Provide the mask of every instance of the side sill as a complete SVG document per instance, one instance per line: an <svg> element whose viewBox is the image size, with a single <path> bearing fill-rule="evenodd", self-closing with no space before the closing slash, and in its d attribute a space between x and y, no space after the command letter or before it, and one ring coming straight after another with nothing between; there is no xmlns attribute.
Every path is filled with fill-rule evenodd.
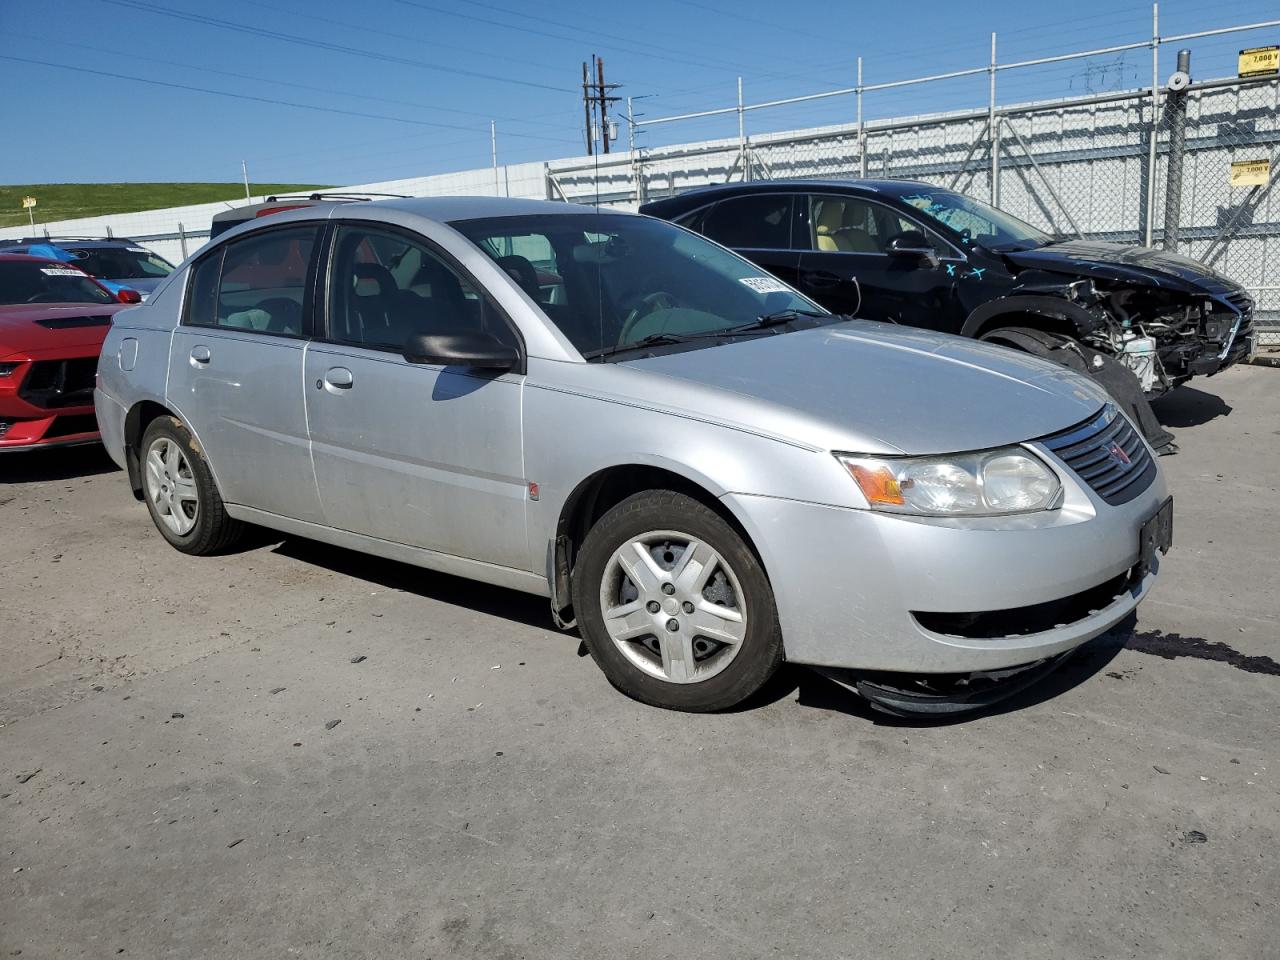
<svg viewBox="0 0 1280 960"><path fill-rule="evenodd" d="M282 532L420 567L426 569L521 591L543 597L550 597L550 591L546 578L530 572L471 559L454 556L282 516L237 504L226 504L226 512L233 518Z"/></svg>

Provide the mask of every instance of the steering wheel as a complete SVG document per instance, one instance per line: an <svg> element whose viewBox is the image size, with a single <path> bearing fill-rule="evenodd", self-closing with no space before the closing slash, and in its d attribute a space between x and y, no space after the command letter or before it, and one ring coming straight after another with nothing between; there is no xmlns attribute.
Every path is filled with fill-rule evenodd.
<svg viewBox="0 0 1280 960"><path fill-rule="evenodd" d="M676 298L671 294L665 291L656 291L642 297L628 313L619 334L617 342L620 344L628 342L629 336L639 321L657 311L672 309L678 306Z"/></svg>

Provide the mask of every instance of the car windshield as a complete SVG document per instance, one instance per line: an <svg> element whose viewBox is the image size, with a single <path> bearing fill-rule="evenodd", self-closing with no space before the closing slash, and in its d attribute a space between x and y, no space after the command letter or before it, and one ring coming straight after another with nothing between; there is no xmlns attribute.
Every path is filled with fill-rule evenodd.
<svg viewBox="0 0 1280 960"><path fill-rule="evenodd" d="M139 247L78 248L66 247L72 262L90 275L112 280L135 279L161 279L173 271L174 267L158 255Z"/></svg>
<svg viewBox="0 0 1280 960"><path fill-rule="evenodd" d="M1051 236L1016 218L989 205L960 194L941 190L902 195L902 200L957 233L962 241L969 241L997 251L1028 249L1045 245L1053 240Z"/></svg>
<svg viewBox="0 0 1280 960"><path fill-rule="evenodd" d="M539 215L460 221L451 224L503 268L586 358L600 358L655 343L697 341L714 344L718 334L732 335L745 326L755 335L792 320L813 317L824 323L835 318L753 264L690 232L662 221L625 214L591 213Z"/></svg>
<svg viewBox="0 0 1280 960"><path fill-rule="evenodd" d="M114 303L115 301L107 291L75 267L60 263L32 260L0 260L0 304L5 305L45 303Z"/></svg>

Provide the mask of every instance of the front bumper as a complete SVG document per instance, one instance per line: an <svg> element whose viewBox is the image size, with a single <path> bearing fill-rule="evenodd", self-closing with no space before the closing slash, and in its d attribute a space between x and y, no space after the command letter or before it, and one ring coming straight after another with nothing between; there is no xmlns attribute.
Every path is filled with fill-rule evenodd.
<svg viewBox="0 0 1280 960"><path fill-rule="evenodd" d="M726 503L743 522L761 554L774 590L788 660L818 666L907 673L961 673L1004 669L1055 657L1092 639L1128 617L1152 586L1160 564L1139 572L1139 530L1168 497L1163 477L1159 472L1146 490L1125 504L1107 505L1058 464L1068 498L1060 510L1027 516L940 521L740 494L725 495ZM944 632L924 626L966 622L964 614L1002 611L1000 635L965 635L968 631ZM1030 630L1007 629L1009 610L1037 607L1043 623L1028 619ZM1057 620L1058 601L1079 601L1065 604Z"/></svg>
<svg viewBox="0 0 1280 960"><path fill-rule="evenodd" d="M98 442L99 432L92 404L78 403L47 406L33 401L31 392L24 389L37 361L23 359L10 375L0 378L0 453L25 451Z"/></svg>

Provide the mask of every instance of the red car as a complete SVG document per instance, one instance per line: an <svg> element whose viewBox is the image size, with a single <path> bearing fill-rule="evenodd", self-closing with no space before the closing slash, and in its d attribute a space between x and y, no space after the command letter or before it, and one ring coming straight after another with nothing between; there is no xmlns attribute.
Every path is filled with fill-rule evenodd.
<svg viewBox="0 0 1280 960"><path fill-rule="evenodd" d="M30 256L0 254L0 453L94 442L100 439L92 402L99 353L114 314L139 298L129 290L116 296L82 271L67 263Z"/></svg>

